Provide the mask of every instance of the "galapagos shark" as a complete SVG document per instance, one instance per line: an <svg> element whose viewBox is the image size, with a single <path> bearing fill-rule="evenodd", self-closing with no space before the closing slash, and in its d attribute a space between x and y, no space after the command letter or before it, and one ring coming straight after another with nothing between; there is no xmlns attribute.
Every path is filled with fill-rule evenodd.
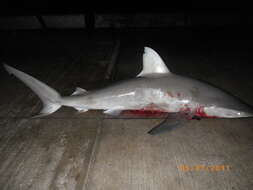
<svg viewBox="0 0 253 190"><path fill-rule="evenodd" d="M230 118L253 117L253 109L249 106L242 102L237 98L220 89L206 83L190 78L172 73L168 68L158 53L149 47L145 47L143 55L143 70L134 78L119 82L104 88L90 91L77 87L74 93L69 96L62 96L55 90L50 87L46 84L27 74L8 65L4 64L5 69L10 73L14 75L28 86L41 100L43 104L43 108L36 117L40 117L48 115L56 111L63 106L72 107L80 112L85 112L89 110L104 110L104 114L118 115L125 110L136 110L166 113L177 113L191 119L192 118ZM148 132L153 135L162 128L167 122L163 122Z"/></svg>

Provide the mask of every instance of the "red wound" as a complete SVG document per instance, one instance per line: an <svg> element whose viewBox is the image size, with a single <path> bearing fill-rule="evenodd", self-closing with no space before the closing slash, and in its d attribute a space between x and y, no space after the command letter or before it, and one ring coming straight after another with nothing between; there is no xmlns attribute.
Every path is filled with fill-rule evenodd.
<svg viewBox="0 0 253 190"><path fill-rule="evenodd" d="M207 114L204 110L204 107L198 107L195 111L195 115L199 117L210 118L216 118L216 116L211 116Z"/></svg>

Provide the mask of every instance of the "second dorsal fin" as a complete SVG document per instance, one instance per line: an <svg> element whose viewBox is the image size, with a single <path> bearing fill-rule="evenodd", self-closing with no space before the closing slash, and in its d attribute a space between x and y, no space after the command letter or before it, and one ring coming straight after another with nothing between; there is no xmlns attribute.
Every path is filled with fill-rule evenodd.
<svg viewBox="0 0 253 190"><path fill-rule="evenodd" d="M71 94L72 96L75 95L81 95L87 93L87 91L86 90L79 87L76 87L75 91Z"/></svg>

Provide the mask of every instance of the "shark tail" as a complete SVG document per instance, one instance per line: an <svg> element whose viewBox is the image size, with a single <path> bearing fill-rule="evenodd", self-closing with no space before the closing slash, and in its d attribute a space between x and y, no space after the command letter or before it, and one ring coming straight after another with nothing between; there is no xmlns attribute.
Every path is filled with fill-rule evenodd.
<svg viewBox="0 0 253 190"><path fill-rule="evenodd" d="M42 100L43 104L43 107L39 114L33 117L33 118L45 116L50 114L54 112L60 108L61 106L61 97L59 93L44 83L27 74L12 67L6 64L4 64L5 69L7 70L9 74L13 74L15 76L27 85L34 93L38 95L38 97Z"/></svg>

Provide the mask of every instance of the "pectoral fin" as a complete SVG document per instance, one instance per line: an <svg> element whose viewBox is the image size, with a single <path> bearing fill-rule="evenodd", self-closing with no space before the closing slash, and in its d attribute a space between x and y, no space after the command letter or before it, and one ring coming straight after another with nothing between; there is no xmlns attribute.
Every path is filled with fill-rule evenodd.
<svg viewBox="0 0 253 190"><path fill-rule="evenodd" d="M154 135L165 131L169 131L180 126L180 122L179 121L174 123L170 123L166 121L168 120L165 120L159 124L158 125L154 127L149 131L147 132L151 135Z"/></svg>
<svg viewBox="0 0 253 190"><path fill-rule="evenodd" d="M156 126L154 127L149 131L147 132L151 135L153 135L166 131L170 131L176 128L182 127L187 120L187 118L183 115L179 113L175 113L174 115L170 115L162 122Z"/></svg>

